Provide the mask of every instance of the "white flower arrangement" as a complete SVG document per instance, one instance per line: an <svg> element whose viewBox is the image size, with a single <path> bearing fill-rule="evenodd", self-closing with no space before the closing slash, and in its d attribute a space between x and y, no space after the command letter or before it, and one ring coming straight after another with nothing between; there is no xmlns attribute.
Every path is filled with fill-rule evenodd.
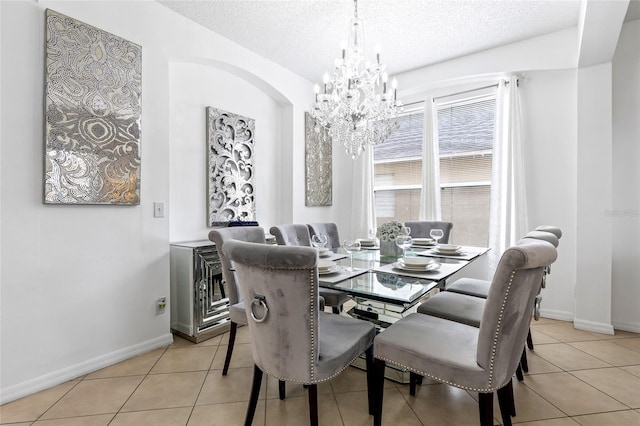
<svg viewBox="0 0 640 426"><path fill-rule="evenodd" d="M395 221L396 220L383 224L377 227L376 237L382 242L395 242L396 237L399 235L409 235L408 229L404 226L403 222Z"/></svg>

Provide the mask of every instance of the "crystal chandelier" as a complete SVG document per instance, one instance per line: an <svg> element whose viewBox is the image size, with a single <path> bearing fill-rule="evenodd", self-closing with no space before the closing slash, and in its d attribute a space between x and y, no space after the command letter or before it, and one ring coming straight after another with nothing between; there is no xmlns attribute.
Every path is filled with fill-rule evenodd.
<svg viewBox="0 0 640 426"><path fill-rule="evenodd" d="M376 60L373 64L368 61L364 49L364 41L363 20L358 18L357 7L357 0L354 0L354 17L350 23L348 43L343 42L341 58L336 59L332 78L325 72L322 93L317 83L314 88L316 98L311 114L315 121L315 131L320 132L322 126L326 129L333 140L342 144L348 155L355 159L368 147L383 142L398 125L397 114L402 111L402 102L396 98L397 82L393 79L391 89L387 90L388 75L385 71L385 66L381 63L379 49L376 49Z"/></svg>

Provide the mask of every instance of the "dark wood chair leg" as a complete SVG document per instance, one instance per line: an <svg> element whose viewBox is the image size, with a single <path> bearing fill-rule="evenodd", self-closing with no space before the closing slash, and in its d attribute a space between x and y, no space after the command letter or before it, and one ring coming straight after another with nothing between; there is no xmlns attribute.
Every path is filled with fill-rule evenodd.
<svg viewBox="0 0 640 426"><path fill-rule="evenodd" d="M370 416L375 414L375 400L374 383L373 348L373 344L365 351L366 357L367 381L368 403L368 407Z"/></svg>
<svg viewBox="0 0 640 426"><path fill-rule="evenodd" d="M528 367L528 363L526 351L526 348L523 348L523 351L521 356L520 365L524 373L529 371Z"/></svg>
<svg viewBox="0 0 640 426"><path fill-rule="evenodd" d="M279 398L280 400L284 400L285 398L286 389L285 385L285 381L281 380L279 380Z"/></svg>
<svg viewBox="0 0 640 426"><path fill-rule="evenodd" d="M516 417L515 401L513 387L513 383L511 379L510 381L507 386L508 386L509 390L509 399L510 403L511 411L510 413L512 417Z"/></svg>
<svg viewBox="0 0 640 426"><path fill-rule="evenodd" d="M480 426L493 426L493 393L479 393L479 406Z"/></svg>
<svg viewBox="0 0 640 426"><path fill-rule="evenodd" d="M254 372L251 392L249 404L247 410L245 421L245 426L251 426L254 416L257 405L262 379L263 374L256 364L254 367Z"/></svg>
<svg viewBox="0 0 640 426"><path fill-rule="evenodd" d="M413 372L410 372L410 394L411 396L415 396L416 390L416 385L421 377L421 376Z"/></svg>
<svg viewBox="0 0 640 426"><path fill-rule="evenodd" d="M516 370L516 376L518 380L519 381L523 381L524 379L522 368L519 364Z"/></svg>
<svg viewBox="0 0 640 426"><path fill-rule="evenodd" d="M530 350L534 350L534 345L532 339L531 330L529 329L527 337L527 346Z"/></svg>
<svg viewBox="0 0 640 426"><path fill-rule="evenodd" d="M317 390L317 384L310 384L308 390L308 394L310 422L310 426L318 426L318 413Z"/></svg>
<svg viewBox="0 0 640 426"><path fill-rule="evenodd" d="M383 399L384 383L385 361L377 359L375 359L373 365L374 363L374 379L375 399L374 426L382 426L382 415Z"/></svg>
<svg viewBox="0 0 640 426"><path fill-rule="evenodd" d="M229 339L225 360L222 372L223 376L227 375L232 355L236 336L237 328L237 323L231 322L230 326Z"/></svg>
<svg viewBox="0 0 640 426"><path fill-rule="evenodd" d="M501 416L503 421L503 425L507 426L511 425L511 416L515 416L515 404L513 398L513 389L511 381L506 385L497 391L498 399L500 407Z"/></svg>

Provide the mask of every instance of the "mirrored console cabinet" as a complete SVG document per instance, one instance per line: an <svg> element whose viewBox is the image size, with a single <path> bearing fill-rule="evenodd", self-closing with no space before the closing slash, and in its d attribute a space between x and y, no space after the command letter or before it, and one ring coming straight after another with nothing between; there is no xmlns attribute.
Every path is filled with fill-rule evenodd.
<svg viewBox="0 0 640 426"><path fill-rule="evenodd" d="M228 302L226 284L222 277L222 268L216 247L210 240L178 243L170 244L170 319L172 332L196 343L200 342L225 332L230 329Z"/></svg>

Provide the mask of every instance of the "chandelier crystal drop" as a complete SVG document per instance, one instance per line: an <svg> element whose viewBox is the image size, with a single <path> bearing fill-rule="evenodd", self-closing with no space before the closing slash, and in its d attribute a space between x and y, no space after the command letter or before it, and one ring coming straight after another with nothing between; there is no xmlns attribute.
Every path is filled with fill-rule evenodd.
<svg viewBox="0 0 640 426"><path fill-rule="evenodd" d="M357 0L354 0L354 17L350 22L348 43L343 42L341 58L336 59L332 78L325 72L322 92L318 84L314 87L316 98L311 114L315 121L315 131L320 133L322 126L326 129L333 140L342 144L348 155L355 159L368 147L382 142L399 126L397 118L399 112L402 112L402 103L396 96L397 84L394 78L389 89L387 85L388 76L380 59L379 49L376 53L376 61L372 64L367 58L364 49L364 39L363 20L358 18Z"/></svg>

